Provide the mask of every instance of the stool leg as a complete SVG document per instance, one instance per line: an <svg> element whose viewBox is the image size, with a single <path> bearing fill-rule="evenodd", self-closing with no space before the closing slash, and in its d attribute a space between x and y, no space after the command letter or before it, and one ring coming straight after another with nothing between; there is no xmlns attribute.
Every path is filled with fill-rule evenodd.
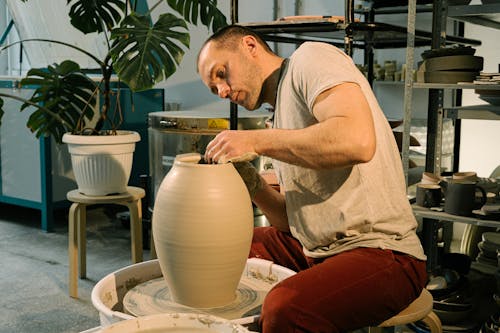
<svg viewBox="0 0 500 333"><path fill-rule="evenodd" d="M81 279L86 278L86 205L80 203L77 215L78 217L78 234L79 264L79 270L80 274L79 275Z"/></svg>
<svg viewBox="0 0 500 333"><path fill-rule="evenodd" d="M139 199L134 201L127 203L130 213L131 244L132 254L132 262L135 263L142 262L143 258L142 229L142 217L141 200Z"/></svg>
<svg viewBox="0 0 500 333"><path fill-rule="evenodd" d="M439 318L435 313L431 311L425 318L420 321L424 322L429 328L431 333L442 333L442 326L441 322Z"/></svg>
<svg viewBox="0 0 500 333"><path fill-rule="evenodd" d="M71 297L78 298L78 284L77 277L78 269L77 265L78 247L78 229L76 224L78 224L78 217L79 203L73 203L69 210L69 216L68 220L69 224L68 229L68 248L69 270L69 294Z"/></svg>

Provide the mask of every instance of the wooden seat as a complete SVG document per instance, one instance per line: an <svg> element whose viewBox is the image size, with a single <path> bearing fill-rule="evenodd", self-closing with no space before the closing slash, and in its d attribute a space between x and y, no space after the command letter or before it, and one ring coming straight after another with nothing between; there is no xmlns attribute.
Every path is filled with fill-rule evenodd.
<svg viewBox="0 0 500 333"><path fill-rule="evenodd" d="M115 204L127 206L130 212L131 248L131 255L133 264L143 261L142 226L142 215L141 200L145 195L145 191L141 188L137 187L127 186L127 192L119 194L103 196L88 196L79 192L78 190L73 190L67 193L67 199L73 203L70 208L68 221L69 225L68 237L69 277L69 295L72 297L78 297L78 286L77 273L79 268L79 278L86 278L86 206L97 204Z"/></svg>
<svg viewBox="0 0 500 333"><path fill-rule="evenodd" d="M423 289L419 297L415 300L405 309L398 314L388 319L380 324L376 327L370 327L368 332L382 332L387 330L386 328L408 324L420 321L426 324L430 330L431 333L442 333L442 327L440 319L437 316L432 310L433 306L433 297L427 289Z"/></svg>

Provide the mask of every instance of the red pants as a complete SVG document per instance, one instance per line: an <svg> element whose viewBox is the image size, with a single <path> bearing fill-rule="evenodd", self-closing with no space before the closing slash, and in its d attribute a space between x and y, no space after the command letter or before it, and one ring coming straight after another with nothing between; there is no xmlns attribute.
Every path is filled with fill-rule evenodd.
<svg viewBox="0 0 500 333"><path fill-rule="evenodd" d="M380 323L398 313L419 296L427 281L426 267L425 262L404 254L392 251L373 248L359 248L326 258L316 259L305 256L299 242L288 233L283 233L272 227L255 228L250 256L269 260L298 272L297 274L278 283L268 294L263 304L260 324L263 333L300 332L322 333L345 332Z"/></svg>

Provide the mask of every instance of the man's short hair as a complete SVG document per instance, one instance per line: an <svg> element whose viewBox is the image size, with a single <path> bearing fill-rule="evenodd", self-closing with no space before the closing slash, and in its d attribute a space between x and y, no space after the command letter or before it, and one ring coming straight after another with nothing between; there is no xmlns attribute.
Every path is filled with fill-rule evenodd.
<svg viewBox="0 0 500 333"><path fill-rule="evenodd" d="M236 47L235 43L242 37L249 35L253 36L264 49L268 52L272 52L270 47L258 33L251 29L237 24L233 24L220 29L207 39L203 45L201 49L209 42L214 41L222 47L232 49Z"/></svg>

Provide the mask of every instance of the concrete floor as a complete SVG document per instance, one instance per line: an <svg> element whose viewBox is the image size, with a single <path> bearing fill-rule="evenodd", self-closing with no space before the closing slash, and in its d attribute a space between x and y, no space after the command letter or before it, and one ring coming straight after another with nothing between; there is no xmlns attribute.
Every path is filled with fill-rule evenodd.
<svg viewBox="0 0 500 333"><path fill-rule="evenodd" d="M61 333L80 332L99 326L99 318L98 313L91 303L91 292L94 285L107 274L131 264L130 251L130 234L127 224L116 218L116 212L122 207L110 205L103 207L93 206L88 208L87 257L87 279L79 280L79 299L68 297L68 262L67 249L68 245L67 210L56 211L55 232L47 233L40 230L40 213L36 210L0 204L0 333ZM145 250L144 258L149 259L149 251Z"/></svg>

